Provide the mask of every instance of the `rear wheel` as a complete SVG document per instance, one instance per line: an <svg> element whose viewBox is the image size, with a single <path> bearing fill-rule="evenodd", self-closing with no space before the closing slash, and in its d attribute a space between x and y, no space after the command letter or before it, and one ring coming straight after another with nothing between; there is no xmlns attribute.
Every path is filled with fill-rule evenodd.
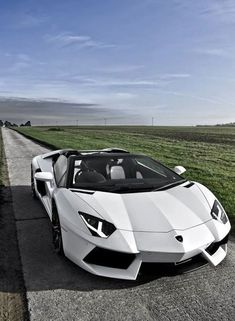
<svg viewBox="0 0 235 321"><path fill-rule="evenodd" d="M55 251L57 254L64 255L63 247L63 243L61 229L58 213L55 205L53 206L52 223L52 238Z"/></svg>

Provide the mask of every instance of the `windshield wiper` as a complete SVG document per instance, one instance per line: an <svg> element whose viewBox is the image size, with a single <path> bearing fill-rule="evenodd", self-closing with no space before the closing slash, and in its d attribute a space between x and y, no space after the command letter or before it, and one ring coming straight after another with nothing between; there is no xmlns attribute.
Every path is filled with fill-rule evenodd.
<svg viewBox="0 0 235 321"><path fill-rule="evenodd" d="M180 185L185 182L187 181L187 179L184 179L174 182L168 184L156 189L153 190L155 191L159 191L164 190L169 188L174 187L178 185Z"/></svg>

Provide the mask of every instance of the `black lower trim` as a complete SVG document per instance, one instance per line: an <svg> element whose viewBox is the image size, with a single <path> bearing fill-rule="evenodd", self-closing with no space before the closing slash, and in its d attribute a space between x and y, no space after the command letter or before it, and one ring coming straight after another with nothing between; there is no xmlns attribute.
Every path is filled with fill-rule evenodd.
<svg viewBox="0 0 235 321"><path fill-rule="evenodd" d="M222 241L212 243L206 248L206 252L207 252L211 255L212 255L218 250L220 246L228 243L229 234L227 234L226 237L221 240Z"/></svg>
<svg viewBox="0 0 235 321"><path fill-rule="evenodd" d="M148 275L148 276L152 275L160 277L164 276L168 276L186 273L188 273L204 267L204 266L208 264L208 261L200 254L197 255L191 258L180 262L174 263L147 263L143 262L139 273L141 275Z"/></svg>
<svg viewBox="0 0 235 321"><path fill-rule="evenodd" d="M120 269L127 269L133 261L135 258L135 254L132 254L120 252L104 249L97 247L96 247L82 260L87 263L92 264L103 266Z"/></svg>

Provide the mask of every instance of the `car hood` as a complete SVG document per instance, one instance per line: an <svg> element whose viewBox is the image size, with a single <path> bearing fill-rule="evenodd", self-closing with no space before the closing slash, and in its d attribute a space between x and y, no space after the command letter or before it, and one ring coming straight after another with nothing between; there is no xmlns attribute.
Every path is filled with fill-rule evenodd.
<svg viewBox="0 0 235 321"><path fill-rule="evenodd" d="M91 195L83 193L75 192L81 198L104 219L114 224L118 229L145 232L168 232L172 230L184 230L204 223L212 219L210 213L210 207L205 197L202 193L198 186L195 184L189 188L182 186L178 186L162 191L156 191L124 194L110 193L97 191Z"/></svg>

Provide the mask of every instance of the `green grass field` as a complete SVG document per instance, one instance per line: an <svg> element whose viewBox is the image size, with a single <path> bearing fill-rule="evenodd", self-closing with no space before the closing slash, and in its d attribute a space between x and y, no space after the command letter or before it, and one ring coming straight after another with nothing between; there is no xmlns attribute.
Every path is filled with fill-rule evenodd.
<svg viewBox="0 0 235 321"><path fill-rule="evenodd" d="M223 204L232 222L234 232L235 230L235 127L157 127L111 126L103 127L85 126L83 127L38 127L18 128L20 132L47 143L57 149L62 148L89 149L116 147L127 149L133 152L144 153L154 158L159 160L171 168L177 165L183 165L187 170L185 177L191 180L195 180L205 185L211 189Z"/></svg>

